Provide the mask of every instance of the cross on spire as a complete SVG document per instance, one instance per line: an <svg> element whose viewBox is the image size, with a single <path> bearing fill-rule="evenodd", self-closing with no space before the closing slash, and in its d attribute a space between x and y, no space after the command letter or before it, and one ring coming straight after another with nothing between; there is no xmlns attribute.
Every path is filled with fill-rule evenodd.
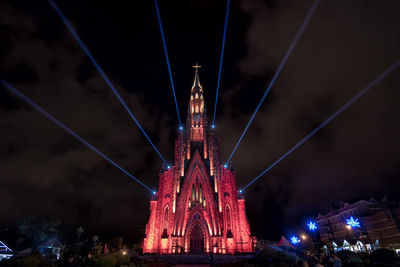
<svg viewBox="0 0 400 267"><path fill-rule="evenodd" d="M200 64L199 66L198 63L196 63L193 67L196 71L197 74L199 68L201 68Z"/></svg>
<svg viewBox="0 0 400 267"><path fill-rule="evenodd" d="M199 88L200 92L202 91L199 79L198 69L202 67L196 62L196 63L193 67L195 70L195 77L192 89L192 93L194 88Z"/></svg>

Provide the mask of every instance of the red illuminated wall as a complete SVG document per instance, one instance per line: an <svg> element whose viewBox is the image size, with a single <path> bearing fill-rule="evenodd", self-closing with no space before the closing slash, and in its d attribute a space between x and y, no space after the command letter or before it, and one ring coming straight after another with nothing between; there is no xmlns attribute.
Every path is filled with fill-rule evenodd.
<svg viewBox="0 0 400 267"><path fill-rule="evenodd" d="M159 177L159 188L157 193L150 202L150 216L146 227L143 248L143 253L159 253L163 254L182 253L206 253L211 251L219 253L252 252L256 240L251 235L245 212L245 198L237 192L235 172L231 169L222 167L219 160L218 142L213 129L208 125L202 87L196 70L194 83L192 87L185 129L180 131L176 140L175 149L175 162L171 168L162 170Z"/></svg>

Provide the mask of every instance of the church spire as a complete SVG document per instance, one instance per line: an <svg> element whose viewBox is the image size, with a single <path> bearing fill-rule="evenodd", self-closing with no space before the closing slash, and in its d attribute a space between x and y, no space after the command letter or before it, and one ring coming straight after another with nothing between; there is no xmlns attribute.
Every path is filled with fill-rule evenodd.
<svg viewBox="0 0 400 267"><path fill-rule="evenodd" d="M205 105L203 93L203 89L200 83L198 69L202 67L196 63L193 67L195 70L195 76L193 84L191 91L191 95L189 104L190 110L189 114L204 114L205 112Z"/></svg>
<svg viewBox="0 0 400 267"><path fill-rule="evenodd" d="M207 120L205 107L205 103L203 93L203 89L200 83L198 70L201 66L196 63L193 67L195 70L195 75L193 85L191 89L187 121L187 129L190 129L191 141L202 141L204 137L204 128L207 124Z"/></svg>
<svg viewBox="0 0 400 267"><path fill-rule="evenodd" d="M202 94L202 87L200 83L198 71L199 67L200 68L202 67L196 63L193 67L195 70L195 75L194 82L192 88L192 92L198 90L200 94L201 92Z"/></svg>

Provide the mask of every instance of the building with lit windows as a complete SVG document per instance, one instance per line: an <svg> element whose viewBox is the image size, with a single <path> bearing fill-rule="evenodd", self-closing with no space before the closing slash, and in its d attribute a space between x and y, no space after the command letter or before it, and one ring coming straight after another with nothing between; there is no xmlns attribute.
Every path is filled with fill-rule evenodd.
<svg viewBox="0 0 400 267"><path fill-rule="evenodd" d="M165 167L159 174L159 188L150 202L150 216L146 226L143 247L143 253L177 254L182 253L206 253L211 252L218 253L253 252L256 240L250 233L250 229L245 210L245 200L243 195L237 191L236 182L236 175L231 166L220 164L218 142L213 126L209 125L207 118L203 89L200 83L198 71L199 66L195 66L196 70L194 81L191 91L186 120L186 127L180 130L175 143L175 161L173 165Z"/></svg>
<svg viewBox="0 0 400 267"><path fill-rule="evenodd" d="M359 251L371 250L375 248L382 247L394 249L400 249L400 204L390 201L385 196L380 202L371 197L369 201L361 200L351 204L342 202L335 208L333 208L325 215L319 214L316 220L319 231L321 241L331 248L335 250L345 249ZM352 227L346 222L350 217L357 218L360 227Z"/></svg>

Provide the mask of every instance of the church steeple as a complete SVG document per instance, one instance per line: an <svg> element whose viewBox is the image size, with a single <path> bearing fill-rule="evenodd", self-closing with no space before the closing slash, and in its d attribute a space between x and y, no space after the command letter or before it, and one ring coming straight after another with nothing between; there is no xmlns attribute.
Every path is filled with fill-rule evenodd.
<svg viewBox="0 0 400 267"><path fill-rule="evenodd" d="M201 66L197 64L193 67L195 70L195 75L190 97L188 113L188 122L187 129L190 129L190 139L196 142L203 141L204 137L204 128L206 127L207 123L205 104L203 93L203 89L200 83L198 70Z"/></svg>
<svg viewBox="0 0 400 267"><path fill-rule="evenodd" d="M203 107L204 106L203 89L200 82L198 70L198 69L202 67L196 63L197 64L192 67L195 69L195 76L193 84L191 91L191 102L192 100L193 99L201 99L203 103ZM203 113L203 111L199 112L197 113Z"/></svg>
<svg viewBox="0 0 400 267"><path fill-rule="evenodd" d="M192 91L196 89L197 89L201 90L202 93L202 88L202 87L200 83L198 72L198 69L202 67L196 63L197 64L192 67L195 69L195 77L194 82L192 87Z"/></svg>

